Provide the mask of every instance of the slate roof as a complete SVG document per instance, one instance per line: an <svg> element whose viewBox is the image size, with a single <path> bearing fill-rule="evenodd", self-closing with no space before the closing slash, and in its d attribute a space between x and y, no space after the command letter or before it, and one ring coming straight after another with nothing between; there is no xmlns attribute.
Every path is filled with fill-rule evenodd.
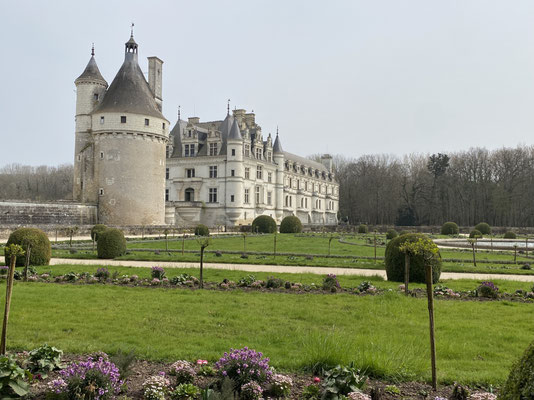
<svg viewBox="0 0 534 400"><path fill-rule="evenodd" d="M82 80L94 80L99 81L103 83L107 86L108 85L106 81L101 74L95 60L94 56L91 57L85 69L81 75L75 80L75 83Z"/></svg>
<svg viewBox="0 0 534 400"><path fill-rule="evenodd" d="M228 136L229 139L237 140L241 140L243 139L238 125L237 120L234 120Z"/></svg>
<svg viewBox="0 0 534 400"><path fill-rule="evenodd" d="M279 134L277 134L273 147L273 153L282 153L283 151L282 144L281 146L281 141L278 135Z"/></svg>
<svg viewBox="0 0 534 400"><path fill-rule="evenodd" d="M317 169L322 172L329 172L327 168L321 163L302 157L296 155L288 152L283 152L285 160L287 160L298 163L298 164L313 168L313 169Z"/></svg>

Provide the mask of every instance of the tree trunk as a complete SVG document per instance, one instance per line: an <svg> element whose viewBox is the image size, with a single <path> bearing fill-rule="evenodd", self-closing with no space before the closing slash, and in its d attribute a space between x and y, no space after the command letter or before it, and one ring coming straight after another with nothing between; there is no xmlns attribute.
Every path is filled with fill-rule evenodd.
<svg viewBox="0 0 534 400"><path fill-rule="evenodd" d="M426 275L427 296L428 302L429 319L430 331L430 344L431 358L432 380L432 386L435 391L437 388L436 359L435 337L434 320L433 290L432 281L432 267L430 263L427 264L429 265L425 265Z"/></svg>
<svg viewBox="0 0 534 400"><path fill-rule="evenodd" d="M408 295L409 278L410 266L410 257L408 252L406 252L405 255L405 274L404 278L405 288L405 294Z"/></svg>
<svg viewBox="0 0 534 400"><path fill-rule="evenodd" d="M25 266L24 270L23 277L24 282L26 282L28 277L28 269L30 261L31 246L32 245L28 243L26 251Z"/></svg>
<svg viewBox="0 0 534 400"><path fill-rule="evenodd" d="M5 309L3 322L2 333L0 344L0 354L5 355L6 351L7 328L10 308L11 299L13 284L16 261L16 256L11 256L11 261L8 273L7 280L7 284L5 305Z"/></svg>
<svg viewBox="0 0 534 400"><path fill-rule="evenodd" d="M475 245L476 244L472 243L473 260L474 267L476 267L476 260L475 249Z"/></svg>
<svg viewBox="0 0 534 400"><path fill-rule="evenodd" d="M200 288L203 289L203 265L204 249L206 248L202 247L201 246L200 261Z"/></svg>
<svg viewBox="0 0 534 400"><path fill-rule="evenodd" d="M376 232L374 235L374 261L376 265L377 259L377 245Z"/></svg>

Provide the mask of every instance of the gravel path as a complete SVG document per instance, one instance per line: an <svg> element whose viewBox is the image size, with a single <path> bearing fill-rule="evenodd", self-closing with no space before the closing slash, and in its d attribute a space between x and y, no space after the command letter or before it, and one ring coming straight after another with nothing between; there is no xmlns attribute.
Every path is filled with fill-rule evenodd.
<svg viewBox="0 0 534 400"><path fill-rule="evenodd" d="M242 264L223 264L205 263L206 268L225 270L237 270L249 272L295 273L310 273L324 275L331 273L338 275L380 276L386 279L386 274L384 270L364 269L347 268L325 267L270 265ZM117 266L144 267L160 266L166 268L198 268L199 263L187 262L136 261L122 260L106 260L94 259L88 260L52 258L50 264L54 265L70 264L77 265L94 265ZM442 272L441 279L446 280L471 279L478 280L509 280L527 282L534 282L534 275L493 274L459 273ZM4 264L4 257L0 257L0 263Z"/></svg>

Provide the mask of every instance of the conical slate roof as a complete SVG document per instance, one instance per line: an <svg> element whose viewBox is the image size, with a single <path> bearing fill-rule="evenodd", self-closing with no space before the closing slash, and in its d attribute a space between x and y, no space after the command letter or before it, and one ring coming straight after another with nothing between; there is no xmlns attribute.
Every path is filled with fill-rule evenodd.
<svg viewBox="0 0 534 400"><path fill-rule="evenodd" d="M103 100L93 113L104 112L120 112L138 114L166 119L159 110L148 84L137 62L137 57L128 56L132 53L126 53L125 60L106 93Z"/></svg>
<svg viewBox="0 0 534 400"><path fill-rule="evenodd" d="M281 146L281 141L278 135L279 134L277 134L273 148L273 153L282 153L283 151L282 144Z"/></svg>
<svg viewBox="0 0 534 400"><path fill-rule="evenodd" d="M95 60L94 56L91 57L85 69L81 75L75 80L75 84L82 80L99 81L107 86L107 82L106 81L101 74Z"/></svg>
<svg viewBox="0 0 534 400"><path fill-rule="evenodd" d="M221 132L221 136L224 138L228 137L234 122L234 117L229 114L228 113L226 117L219 127L219 131Z"/></svg>
<svg viewBox="0 0 534 400"><path fill-rule="evenodd" d="M241 140L243 139L238 125L237 119L234 119L233 123L228 136L228 139L237 140Z"/></svg>

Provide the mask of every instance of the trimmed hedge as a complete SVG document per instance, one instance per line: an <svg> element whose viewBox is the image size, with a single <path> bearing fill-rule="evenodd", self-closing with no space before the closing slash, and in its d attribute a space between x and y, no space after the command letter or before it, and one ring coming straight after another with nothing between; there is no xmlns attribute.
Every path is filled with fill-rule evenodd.
<svg viewBox="0 0 534 400"><path fill-rule="evenodd" d="M368 226L365 224L360 224L358 227L358 233L363 234L368 233Z"/></svg>
<svg viewBox="0 0 534 400"><path fill-rule="evenodd" d="M507 231L504 235L503 237L506 239L516 239L516 237L517 237L515 233L511 231Z"/></svg>
<svg viewBox="0 0 534 400"><path fill-rule="evenodd" d="M500 400L505 400L534 399L534 341L527 348L521 359L512 366L509 376L498 398Z"/></svg>
<svg viewBox="0 0 534 400"><path fill-rule="evenodd" d="M106 225L102 224L97 224L93 226L91 230L91 239L96 242L98 241L98 238L101 233L108 229Z"/></svg>
<svg viewBox="0 0 534 400"><path fill-rule="evenodd" d="M300 233L302 230L302 224L299 218L295 216L286 216L282 221L280 225L280 233Z"/></svg>
<svg viewBox="0 0 534 400"><path fill-rule="evenodd" d="M477 224L474 229L479 231L484 235L490 235L492 231L490 225L484 222L480 222L482 223Z"/></svg>
<svg viewBox="0 0 534 400"><path fill-rule="evenodd" d="M277 226L275 220L271 217L267 215L262 215L255 218L252 223L252 232L257 233L273 233L277 231Z"/></svg>
<svg viewBox="0 0 534 400"><path fill-rule="evenodd" d="M405 260L405 254L399 251L399 246L405 242L416 242L419 238L424 238L429 240L425 234L409 233L400 236L390 241L386 248L385 255L385 262L387 277L388 281L400 282L404 282ZM425 272L422 255L411 256L410 261L410 273L409 282L425 283ZM430 262L432 266L433 284L438 283L441 272L441 258L439 253L431 258Z"/></svg>
<svg viewBox="0 0 534 400"><path fill-rule="evenodd" d="M483 237L482 233L478 230L475 229L471 231L469 235L469 238L481 238Z"/></svg>
<svg viewBox="0 0 534 400"><path fill-rule="evenodd" d="M99 235L97 245L97 252L98 258L108 259L112 259L124 255L126 252L126 241L123 233L120 229L110 228L104 231Z"/></svg>
<svg viewBox="0 0 534 400"><path fill-rule="evenodd" d="M195 227L194 234L197 236L209 236L210 234L209 229L206 225L200 224Z"/></svg>
<svg viewBox="0 0 534 400"><path fill-rule="evenodd" d="M49 265L51 254L51 247L50 242L46 234L42 230L35 228L19 228L10 234L6 245L15 244L22 246L26 252L28 243L30 244L30 258L29 263L34 266L45 265ZM26 256L17 257L16 264L18 266L24 266ZM10 264L11 257L7 254L5 254L5 261L6 265Z"/></svg>
<svg viewBox="0 0 534 400"><path fill-rule="evenodd" d="M398 232L394 229L389 229L386 234L386 239L391 240L399 236Z"/></svg>
<svg viewBox="0 0 534 400"><path fill-rule="evenodd" d="M458 225L454 222L447 222L442 225L441 230L441 234L444 235L458 235L459 233L459 229Z"/></svg>

